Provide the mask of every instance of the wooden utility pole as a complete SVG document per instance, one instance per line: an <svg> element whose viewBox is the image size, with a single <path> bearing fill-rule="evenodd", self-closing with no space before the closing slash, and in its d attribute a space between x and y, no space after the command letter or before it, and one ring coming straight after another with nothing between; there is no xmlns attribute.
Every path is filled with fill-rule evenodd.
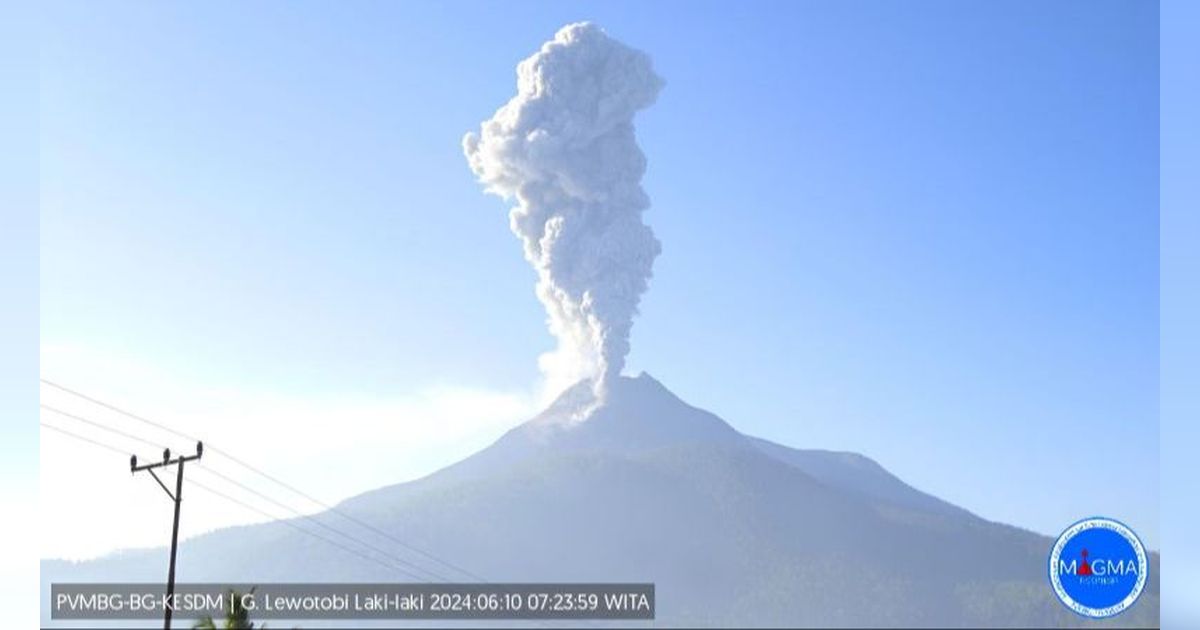
<svg viewBox="0 0 1200 630"><path fill-rule="evenodd" d="M191 456L180 456L172 459L169 448L164 450L162 461L151 464L138 466L136 454L130 457L131 474L141 471L147 471L174 502L174 513L166 598L164 605L164 630L170 630L173 608L173 600L175 585L175 574L183 475L185 462L200 459L203 452L203 442L197 442L196 453ZM164 466L177 465L175 491L171 492L153 470Z"/></svg>

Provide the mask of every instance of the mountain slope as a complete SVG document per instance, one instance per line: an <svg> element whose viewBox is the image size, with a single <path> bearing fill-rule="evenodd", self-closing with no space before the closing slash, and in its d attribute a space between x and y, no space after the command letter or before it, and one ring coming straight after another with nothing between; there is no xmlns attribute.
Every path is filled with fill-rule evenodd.
<svg viewBox="0 0 1200 630"><path fill-rule="evenodd" d="M843 490L857 493L865 497L892 503L897 505L944 515L972 516L969 512L909 486L869 458L855 453L808 449L804 450L790 448L760 438L748 437L752 444L768 456L795 467L812 477L829 485Z"/></svg>
<svg viewBox="0 0 1200 630"><path fill-rule="evenodd" d="M991 522L911 488L872 461L857 454L798 450L742 435L714 415L687 405L646 375L614 383L605 403L582 422L577 411L594 403L586 383L571 389L541 415L507 433L489 448L425 478L368 492L341 503L339 509L491 581L651 581L657 584L658 622L666 625L969 626L1064 626L1084 624L1055 600L1045 581L1044 570L1049 538ZM180 549L180 581L395 581L404 577L305 536L280 523L222 530L187 541ZM161 550L124 553L81 565L44 562L44 579L160 580L164 562ZM1157 565L1147 592L1135 609L1118 619L1121 624L1157 624ZM423 561L422 565L462 580L452 569ZM347 523L327 513L318 517L340 527ZM372 537L371 544L395 549L386 538Z"/></svg>

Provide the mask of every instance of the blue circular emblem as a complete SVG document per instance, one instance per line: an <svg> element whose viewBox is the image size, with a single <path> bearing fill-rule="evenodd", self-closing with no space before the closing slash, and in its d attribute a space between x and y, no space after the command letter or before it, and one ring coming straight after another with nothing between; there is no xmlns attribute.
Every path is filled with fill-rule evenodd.
<svg viewBox="0 0 1200 630"><path fill-rule="evenodd" d="M1134 604L1143 591L1147 578L1148 566L1147 555L1141 541L1131 529L1116 520L1100 517L1094 517L1079 521L1065 530L1056 541L1049 556L1049 576L1051 585L1060 601L1074 612L1089 618L1107 618L1119 614Z"/></svg>

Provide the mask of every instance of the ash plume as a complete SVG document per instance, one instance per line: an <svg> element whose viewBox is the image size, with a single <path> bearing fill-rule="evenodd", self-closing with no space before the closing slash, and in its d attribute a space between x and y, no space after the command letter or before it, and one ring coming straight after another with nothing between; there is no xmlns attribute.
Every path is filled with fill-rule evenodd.
<svg viewBox="0 0 1200 630"><path fill-rule="evenodd" d="M547 311L549 331L558 339L557 349L538 359L551 394L585 378L592 380L597 397L602 397L607 381L621 372L628 350L632 321L661 245L641 218L650 201L640 184L647 162L635 139L633 115L652 104L664 82L654 73L648 56L613 39L592 23L576 23L561 28L552 40L517 66L517 94L476 132L464 135L463 149L470 166L487 191L517 203L510 211L510 228L523 242L525 256L538 273L537 294Z"/></svg>

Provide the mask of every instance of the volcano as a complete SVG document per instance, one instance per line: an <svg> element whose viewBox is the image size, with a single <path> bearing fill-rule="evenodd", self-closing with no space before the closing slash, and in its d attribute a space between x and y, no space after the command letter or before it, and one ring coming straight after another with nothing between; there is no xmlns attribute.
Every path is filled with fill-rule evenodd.
<svg viewBox="0 0 1200 630"><path fill-rule="evenodd" d="M1049 627L1097 625L1064 609L1046 582L1046 562L1052 539L1019 528L989 521L907 485L870 459L855 453L796 449L740 433L717 416L683 402L650 375L615 379L599 406L588 382L565 391L549 408L474 455L423 478L370 491L342 502L337 509L491 582L655 582L657 626L926 626ZM180 582L293 582L408 581L384 569L276 522L219 530L181 543L178 574ZM165 550L124 551L89 562L43 561L43 599L52 581L161 581ZM1135 607L1110 622L1122 626L1158 626L1158 555L1153 553L1147 589ZM385 537L355 530L371 543L442 570ZM327 512L315 517L339 528L347 521Z"/></svg>

